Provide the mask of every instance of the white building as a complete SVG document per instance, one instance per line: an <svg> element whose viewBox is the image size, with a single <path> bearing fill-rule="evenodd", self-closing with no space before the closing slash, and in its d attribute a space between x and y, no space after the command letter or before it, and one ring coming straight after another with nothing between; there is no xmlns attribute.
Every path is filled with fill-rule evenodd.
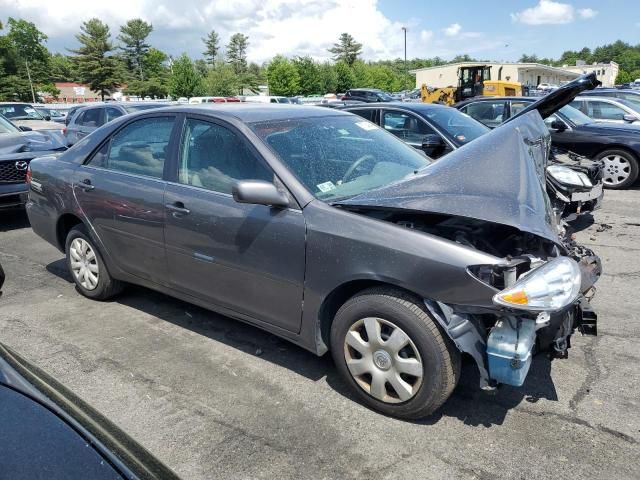
<svg viewBox="0 0 640 480"><path fill-rule="evenodd" d="M616 62L587 64L583 61L577 61L575 66L563 65L563 69L575 72L579 74L585 74L595 72L598 80L602 82L603 87L613 87L619 72L619 66Z"/></svg>
<svg viewBox="0 0 640 480"><path fill-rule="evenodd" d="M581 74L569 70L536 63L465 62L445 65L417 69L410 72L416 74L416 87L420 88L423 84L437 88L457 86L458 82L458 69L462 67L483 64L491 67L491 79L517 82L536 88L540 83L559 84L563 82L571 81Z"/></svg>

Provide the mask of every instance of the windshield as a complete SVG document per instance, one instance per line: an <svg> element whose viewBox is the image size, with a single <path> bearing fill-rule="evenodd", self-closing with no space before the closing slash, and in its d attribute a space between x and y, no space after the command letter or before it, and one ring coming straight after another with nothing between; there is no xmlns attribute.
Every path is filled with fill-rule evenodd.
<svg viewBox="0 0 640 480"><path fill-rule="evenodd" d="M0 116L0 134L13 133L20 132L20 130L12 124L5 118L1 115Z"/></svg>
<svg viewBox="0 0 640 480"><path fill-rule="evenodd" d="M274 152L317 198L331 202L355 196L367 191L391 184L429 165L428 158L370 122L351 115L262 122L249 125L254 131Z"/></svg>
<svg viewBox="0 0 640 480"><path fill-rule="evenodd" d="M595 122L591 118L575 108L569 105L562 107L558 112L565 117L576 126L586 125Z"/></svg>
<svg viewBox="0 0 640 480"><path fill-rule="evenodd" d="M4 115L7 119L16 120L33 119L42 120L43 118L33 107L29 105L19 104L8 104L0 105L0 114Z"/></svg>
<svg viewBox="0 0 640 480"><path fill-rule="evenodd" d="M421 115L428 119L433 125L439 129L452 141L459 147L487 133L491 130L484 125L467 115L453 108L432 108L426 112L422 112Z"/></svg>

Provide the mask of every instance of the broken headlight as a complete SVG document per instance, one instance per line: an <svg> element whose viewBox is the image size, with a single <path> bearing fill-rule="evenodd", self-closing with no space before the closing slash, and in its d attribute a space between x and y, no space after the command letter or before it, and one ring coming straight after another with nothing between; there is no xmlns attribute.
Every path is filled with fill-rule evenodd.
<svg viewBox="0 0 640 480"><path fill-rule="evenodd" d="M577 172L569 168L558 165L552 165L547 168L547 173L560 183L570 186L575 187L590 188L594 186L586 174L581 172Z"/></svg>
<svg viewBox="0 0 640 480"><path fill-rule="evenodd" d="M511 308L532 311L557 311L575 302L579 295L581 283L581 274L578 264L573 260L567 257L558 257L522 275L514 284L498 293L492 298L495 304Z"/></svg>

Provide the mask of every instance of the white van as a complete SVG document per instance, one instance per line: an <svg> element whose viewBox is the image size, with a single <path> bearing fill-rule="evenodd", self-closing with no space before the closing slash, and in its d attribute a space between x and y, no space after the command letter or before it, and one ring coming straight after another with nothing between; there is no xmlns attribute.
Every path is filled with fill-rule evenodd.
<svg viewBox="0 0 640 480"><path fill-rule="evenodd" d="M188 102L190 104L215 103L226 103L226 99L223 97L210 96L206 96L204 97L191 97Z"/></svg>
<svg viewBox="0 0 640 480"><path fill-rule="evenodd" d="M245 102L250 103L273 103L286 104L290 104L291 102L288 97L280 96L271 96L256 95L252 96L245 96Z"/></svg>

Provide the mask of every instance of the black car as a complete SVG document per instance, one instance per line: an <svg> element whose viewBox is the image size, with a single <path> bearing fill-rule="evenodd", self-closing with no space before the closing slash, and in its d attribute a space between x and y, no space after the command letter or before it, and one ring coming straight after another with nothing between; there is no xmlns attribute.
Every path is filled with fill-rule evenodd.
<svg viewBox="0 0 640 480"><path fill-rule="evenodd" d="M361 88L355 89L349 89L341 99L347 101L352 100L364 102L368 103L385 102L392 102L394 99L387 93L379 89Z"/></svg>
<svg viewBox="0 0 640 480"><path fill-rule="evenodd" d="M104 480L178 480L177 475L115 425L44 372L7 347L0 343L0 418L2 422L2 433L0 437L0 477L10 479L37 479L58 480L81 479ZM4 279L4 274L0 265L0 290Z"/></svg>
<svg viewBox="0 0 640 480"><path fill-rule="evenodd" d="M603 179L605 188L620 189L627 188L637 181L639 170L640 148L640 126L608 123L599 123L569 105L565 105L556 112L547 116L544 120L551 133L553 145L567 151L573 152L593 160L602 160L604 165ZM454 105L454 107L488 126L492 129L515 116L538 100L528 97L477 97Z"/></svg>
<svg viewBox="0 0 640 480"><path fill-rule="evenodd" d="M550 134L536 111L481 137L436 163L377 126L349 113L319 107L246 105L184 106L142 112L113 120L56 159L38 159L31 163L32 180L27 211L34 232L64 252L70 273L80 293L97 301L117 295L127 282L142 285L258 326L320 355L330 350L339 371L356 396L372 408L402 418L419 418L434 412L449 397L459 379L461 353L471 354L479 369L481 387L492 388L498 383L521 386L528 372L534 346L565 356L574 326L586 331L596 321L587 301L601 272L600 258L568 237L553 215L544 186Z"/></svg>
<svg viewBox="0 0 640 480"><path fill-rule="evenodd" d="M27 199L27 190L26 177L29 163L33 158L48 154L55 154L66 150L66 140L59 130L45 130L33 131L28 127L19 128L0 114L0 209L17 208L22 207Z"/></svg>
<svg viewBox="0 0 640 480"><path fill-rule="evenodd" d="M127 114L151 109L165 107L169 105L167 102L110 102L89 106L85 106L74 113L65 130L65 135L69 144L72 145L81 139L106 123Z"/></svg>
<svg viewBox="0 0 640 480"><path fill-rule="evenodd" d="M381 105L366 104L346 107L341 109L358 115L382 127L415 148L424 151L430 158L437 159L488 133L490 129L481 123L453 108L437 104L394 102ZM555 148L549 159L551 166L548 170L547 189L554 206L554 210L567 221L574 220L580 213L590 213L600 208L603 196L602 181L602 162L595 162L568 152L562 152Z"/></svg>

